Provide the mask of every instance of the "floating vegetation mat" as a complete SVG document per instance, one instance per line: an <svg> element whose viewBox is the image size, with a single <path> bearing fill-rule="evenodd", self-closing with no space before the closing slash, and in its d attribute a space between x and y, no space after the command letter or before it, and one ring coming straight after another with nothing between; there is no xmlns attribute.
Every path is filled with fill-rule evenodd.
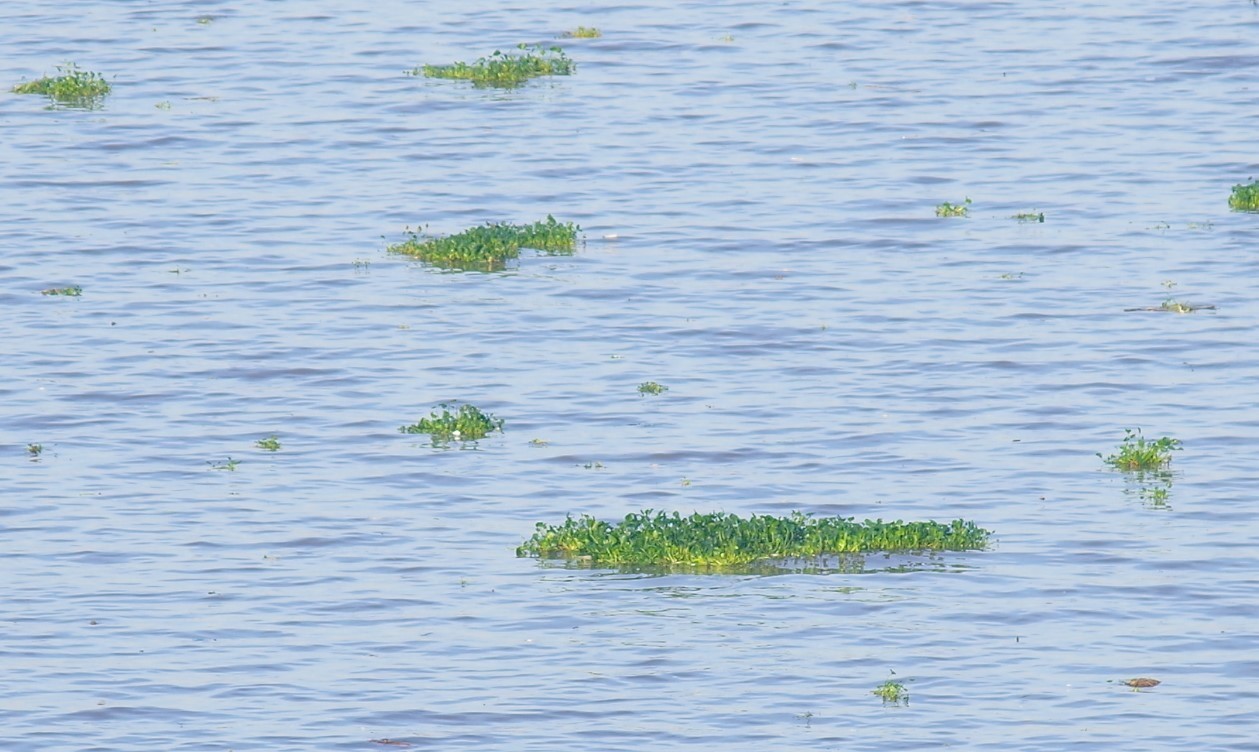
<svg viewBox="0 0 1259 752"><path fill-rule="evenodd" d="M972 203L971 199L967 198L960 204L955 204L948 202L944 202L936 206L935 213L937 217L965 217L969 216L969 208Z"/></svg>
<svg viewBox="0 0 1259 752"><path fill-rule="evenodd" d="M1127 308L1123 310L1126 312L1168 312L1184 314L1202 310L1215 310L1217 306L1211 305L1192 305L1171 299L1167 299L1163 303L1156 307L1147 307Z"/></svg>
<svg viewBox="0 0 1259 752"><path fill-rule="evenodd" d="M447 65L425 65L407 72L411 76L421 75L431 78L470 80L476 87L515 88L534 78L546 76L571 75L576 69L575 63L557 45L548 48L519 44L517 53L497 51L472 63L458 62Z"/></svg>
<svg viewBox="0 0 1259 752"><path fill-rule="evenodd" d="M766 560L811 558L866 552L968 550L985 548L991 532L959 519L950 523L868 520L858 523L852 518L817 518L798 512L784 518L757 514L745 519L728 513L689 514L646 511L630 514L616 525L587 516L569 517L560 525L538 524L536 533L517 549L517 556L576 560L594 566L676 566L739 567Z"/></svg>
<svg viewBox="0 0 1259 752"><path fill-rule="evenodd" d="M1123 472L1138 472L1162 470L1170 465L1173 451L1180 451L1184 447L1180 440L1165 436L1157 439L1146 439L1139 429L1125 429L1125 435L1116 452L1106 456L1096 453L1108 465Z"/></svg>
<svg viewBox="0 0 1259 752"><path fill-rule="evenodd" d="M474 406L466 404L460 405L452 412L453 404L443 403L426 418L422 418L415 424L400 427L400 432L410 434L428 434L437 442L460 441L476 441L495 431L502 431L504 421L486 413Z"/></svg>
<svg viewBox="0 0 1259 752"><path fill-rule="evenodd" d="M424 236L412 231L408 240L389 247L389 252L412 256L431 265L450 269L491 271L502 270L508 261L518 257L522 248L531 248L550 255L569 255L575 251L580 227L572 223L561 223L549 214L545 220L529 225L514 225L506 223L491 223L469 229L455 235L440 237Z"/></svg>
<svg viewBox="0 0 1259 752"><path fill-rule="evenodd" d="M111 85L99 74L79 69L73 62L57 68L61 75L46 77L19 84L12 88L12 92L20 94L34 94L45 95L53 102L53 106L60 106L85 109L97 109L102 106L103 99L111 90Z"/></svg>
<svg viewBox="0 0 1259 752"><path fill-rule="evenodd" d="M1259 181L1254 181L1248 184L1241 184L1233 186L1229 201L1229 207L1234 210L1249 212L1259 212Z"/></svg>

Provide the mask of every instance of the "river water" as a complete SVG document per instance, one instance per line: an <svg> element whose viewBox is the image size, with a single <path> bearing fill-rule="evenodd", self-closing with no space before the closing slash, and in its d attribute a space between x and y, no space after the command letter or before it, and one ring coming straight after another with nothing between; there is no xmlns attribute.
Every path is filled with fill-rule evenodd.
<svg viewBox="0 0 1259 752"><path fill-rule="evenodd" d="M0 94L0 347L3 351L0 748L28 750L698 750L1254 750L1259 720L1259 526L1257 520L1259 216L1228 211L1230 187L1259 176L1259 7L1243 0L1190 4L956 2L528 4L482 2L11 2L0 26L3 89L72 60L115 86L101 110L47 109L41 97ZM996 534L990 550L933 557L871 555L863 565L739 575L575 569L513 555L536 524L583 513L611 519L642 509L976 521ZM548 215L582 224L586 241L573 257L526 256L500 274L443 272L385 252L411 226L449 234L487 221L532 222ZM563 44L578 71L508 92L404 75L416 65L471 59L522 43ZM445 449L397 430L456 398L505 419L504 433ZM1136 428L1184 441L1169 478L1152 485L1108 469L1100 458ZM870 692L887 679L905 684L909 705L886 705ZM971 199L969 218L936 218L937 204ZM1170 299L1204 307L1189 314L1141 310ZM602 29L601 39L557 41L578 24ZM1137 676L1163 682L1137 692L1120 683ZM637 393L646 380L669 387L660 397ZM80 285L81 297L39 294Z"/></svg>

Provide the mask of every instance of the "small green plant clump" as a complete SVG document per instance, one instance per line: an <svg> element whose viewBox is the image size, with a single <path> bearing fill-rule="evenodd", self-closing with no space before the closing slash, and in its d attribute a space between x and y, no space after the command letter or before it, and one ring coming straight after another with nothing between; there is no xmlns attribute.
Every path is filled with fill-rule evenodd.
<svg viewBox="0 0 1259 752"><path fill-rule="evenodd" d="M850 518L814 518L797 511L788 517L753 515L749 519L726 513L693 514L689 516L647 510L629 514L616 525L587 516L569 517L561 525L538 524L535 534L517 549L517 556L573 559L596 565L625 566L684 566L735 567L765 560L802 558L876 551L978 550L986 546L990 533L963 519L948 523L869 520L859 523Z"/></svg>
<svg viewBox="0 0 1259 752"><path fill-rule="evenodd" d="M1155 440L1146 440L1139 429L1125 429L1125 436L1116 453L1107 456L1097 453L1105 463L1121 471L1143 471L1162 470L1170 464L1173 452L1183 449L1181 441L1165 436Z"/></svg>
<svg viewBox="0 0 1259 752"><path fill-rule="evenodd" d="M880 697L884 704L890 704L897 705L903 703L908 706L909 694L906 687L903 683L889 679L876 687L871 693Z"/></svg>
<svg viewBox="0 0 1259 752"><path fill-rule="evenodd" d="M1029 213L1018 213L1011 216L1020 223L1044 223L1045 219L1045 216L1043 212L1033 213L1027 212Z"/></svg>
<svg viewBox="0 0 1259 752"><path fill-rule="evenodd" d="M412 425L399 427L400 432L408 434L430 434L435 441L476 441L495 431L502 431L504 421L483 412L474 406L466 404L456 407L452 404L443 403L428 416ZM456 408L453 413L450 408Z"/></svg>
<svg viewBox="0 0 1259 752"><path fill-rule="evenodd" d="M1246 184L1240 184L1233 186L1229 201L1229 207L1234 210L1248 212L1259 212L1259 180Z"/></svg>
<svg viewBox="0 0 1259 752"><path fill-rule="evenodd" d="M241 463L241 461L234 459L229 456L226 461L222 462L208 461L208 463L212 469L234 472Z"/></svg>
<svg viewBox="0 0 1259 752"><path fill-rule="evenodd" d="M20 94L34 94L45 95L56 105L88 109L95 109L101 106L102 99L111 91L111 85L99 74L79 69L73 62L62 66L56 66L61 75L44 77L14 86L12 92Z"/></svg>
<svg viewBox="0 0 1259 752"><path fill-rule="evenodd" d="M61 288L49 288L41 291L41 295L50 296L58 296L79 297L82 293L82 289L79 285Z"/></svg>
<svg viewBox="0 0 1259 752"><path fill-rule="evenodd" d="M281 448L281 444L277 436L272 435L255 442L255 447L262 450L273 452L277 451Z"/></svg>
<svg viewBox="0 0 1259 752"><path fill-rule="evenodd" d="M576 69L575 64L558 45L547 48L540 46L531 46L521 43L518 47L519 53L497 51L472 63L457 62L447 65L425 65L409 71L408 75L434 78L470 80L476 87L517 88L532 78L546 76L571 75Z"/></svg>
<svg viewBox="0 0 1259 752"><path fill-rule="evenodd" d="M637 391L643 395L659 395L668 390L668 387L653 381L649 381L641 384L637 387Z"/></svg>
<svg viewBox="0 0 1259 752"><path fill-rule="evenodd" d="M27 446L27 453L33 458L39 457L43 452L44 448L42 444L36 443L29 443Z"/></svg>
<svg viewBox="0 0 1259 752"><path fill-rule="evenodd" d="M967 217L969 214L969 208L972 202L970 198L966 198L962 204L955 204L948 202L943 202L936 207L935 211L936 217Z"/></svg>
<svg viewBox="0 0 1259 752"><path fill-rule="evenodd" d="M586 39L602 37L602 33L598 28L579 26L574 29L566 31L561 35L564 38L579 38Z"/></svg>
<svg viewBox="0 0 1259 752"><path fill-rule="evenodd" d="M504 268L507 261L518 257L522 248L531 248L552 255L565 255L575 252L580 227L572 223L561 223L549 214L545 221L536 222L531 225L516 225L505 223L493 223L471 228L455 235L440 237L428 237L412 231L408 240L388 247L389 252L408 255L435 266L452 269L493 271Z"/></svg>

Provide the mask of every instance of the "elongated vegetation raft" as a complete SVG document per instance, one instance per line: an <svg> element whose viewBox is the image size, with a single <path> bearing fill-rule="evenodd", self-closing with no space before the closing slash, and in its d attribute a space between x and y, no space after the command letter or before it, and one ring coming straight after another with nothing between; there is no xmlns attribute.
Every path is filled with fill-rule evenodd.
<svg viewBox="0 0 1259 752"><path fill-rule="evenodd" d="M447 65L425 65L407 72L411 76L423 75L430 78L470 80L476 87L516 88L533 78L544 76L571 75L575 70L575 64L557 45L548 48L519 44L517 53L497 51L472 63L458 62Z"/></svg>
<svg viewBox="0 0 1259 752"><path fill-rule="evenodd" d="M111 86L100 74L80 69L73 63L68 63L64 66L58 66L59 75L45 77L16 85L11 89L16 94L38 94L47 96L57 105L89 109L94 109L100 106L103 99L111 90Z"/></svg>
<svg viewBox="0 0 1259 752"><path fill-rule="evenodd" d="M613 524L585 515L567 518L561 525L538 524L536 533L516 550L519 557L582 559L596 565L672 565L735 566L768 559L788 559L878 551L926 551L983 549L991 533L963 519L949 523L867 520L863 522L837 517L816 518L797 511L788 517L753 515L746 519L729 513L689 514L646 511L628 514L621 523Z"/></svg>
<svg viewBox="0 0 1259 752"><path fill-rule="evenodd" d="M411 231L409 240L388 247L390 252L412 256L432 265L452 269L492 271L502 269L508 260L518 258L521 248L531 248L552 255L566 255L574 252L580 227L572 223L561 223L549 214L545 221L536 222L531 225L516 225L505 223L493 223L471 228L455 235L440 237L430 237Z"/></svg>

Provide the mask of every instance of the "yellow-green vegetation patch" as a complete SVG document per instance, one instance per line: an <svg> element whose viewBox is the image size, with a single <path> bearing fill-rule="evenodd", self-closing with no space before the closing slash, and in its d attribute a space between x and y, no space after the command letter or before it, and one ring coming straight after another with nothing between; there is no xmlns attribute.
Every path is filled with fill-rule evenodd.
<svg viewBox="0 0 1259 752"><path fill-rule="evenodd" d="M105 96L110 92L112 87L100 74L79 69L73 62L58 67L59 75L45 77L16 85L12 89L13 93L46 95L55 105L86 109L96 109L100 107Z"/></svg>
<svg viewBox="0 0 1259 752"><path fill-rule="evenodd" d="M668 390L668 387L653 381L649 381L641 384L637 387L638 392L643 395L659 395Z"/></svg>
<svg viewBox="0 0 1259 752"><path fill-rule="evenodd" d="M1107 456L1097 453L1105 463L1121 471L1136 472L1162 470L1170 464L1172 457L1172 452L1181 450L1183 446L1181 441L1167 436L1152 440L1146 440L1139 429L1125 429L1125 436L1115 453Z"/></svg>
<svg viewBox="0 0 1259 752"><path fill-rule="evenodd" d="M429 434L436 442L459 441L476 441L495 431L502 431L504 421L486 413L474 406L467 404L457 406L447 403L442 403L428 417L420 419L417 423L400 427L400 432L410 434Z"/></svg>
<svg viewBox="0 0 1259 752"><path fill-rule="evenodd" d="M1042 212L1021 212L1011 216L1020 223L1044 223L1045 219L1045 214Z"/></svg>
<svg viewBox="0 0 1259 752"><path fill-rule="evenodd" d="M534 78L546 76L570 75L577 69L575 64L559 46L545 47L522 44L518 45L517 52L494 51L491 55L479 59L473 63L458 62L446 65L425 65L408 71L408 75L435 78L468 80L478 87L515 88Z"/></svg>
<svg viewBox="0 0 1259 752"><path fill-rule="evenodd" d="M745 518L723 512L685 515L648 510L627 515L621 522L614 524L583 515L577 518L570 516L560 525L537 524L534 535L517 548L517 556L576 560L595 566L682 566L735 567L765 560L809 558L867 552L908 552L983 549L992 533L960 518L950 523L868 520L858 523L852 518L827 517L816 518L797 511L786 517L755 515Z"/></svg>
<svg viewBox="0 0 1259 752"><path fill-rule="evenodd" d="M965 198L961 204L955 204L948 202L944 202L936 206L935 213L937 217L967 217L969 213L969 208L972 202L970 198Z"/></svg>
<svg viewBox="0 0 1259 752"><path fill-rule="evenodd" d="M451 269L493 271L504 268L507 261L517 258L522 248L530 248L552 255L568 255L575 251L580 227L572 223L561 223L549 214L545 220L528 225L515 225L507 223L488 223L451 236L433 237L411 232L408 240L388 247L389 252L408 255L435 266Z"/></svg>
<svg viewBox="0 0 1259 752"><path fill-rule="evenodd" d="M78 297L82 295L82 289L80 285L60 288L48 288L41 291L41 295L50 296L57 296Z"/></svg>
<svg viewBox="0 0 1259 752"><path fill-rule="evenodd" d="M566 31L561 35L564 38L578 38L585 39L602 37L602 33L598 28L590 27L578 26L574 29Z"/></svg>
<svg viewBox="0 0 1259 752"><path fill-rule="evenodd" d="M277 452L281 447L281 443L276 435L272 435L255 442L255 447L264 451Z"/></svg>
<svg viewBox="0 0 1259 752"><path fill-rule="evenodd" d="M1230 208L1237 211L1252 212L1259 212L1259 181L1254 181L1248 184L1238 184L1233 187L1229 200Z"/></svg>
<svg viewBox="0 0 1259 752"><path fill-rule="evenodd" d="M896 705L903 704L908 705L909 693L904 683L893 680L887 680L875 688L871 693L881 698L884 704L891 704Z"/></svg>

